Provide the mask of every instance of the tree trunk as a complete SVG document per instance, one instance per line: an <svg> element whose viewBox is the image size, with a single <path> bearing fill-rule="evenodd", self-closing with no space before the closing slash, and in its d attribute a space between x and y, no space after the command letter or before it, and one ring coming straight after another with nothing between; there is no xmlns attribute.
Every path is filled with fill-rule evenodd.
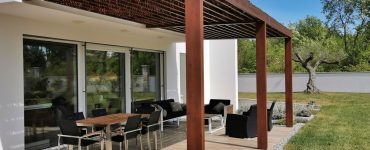
<svg viewBox="0 0 370 150"><path fill-rule="evenodd" d="M307 87L305 91L307 93L311 94L320 93L320 91L316 86L316 70L312 69L307 69L307 70L309 74L309 79L307 83Z"/></svg>

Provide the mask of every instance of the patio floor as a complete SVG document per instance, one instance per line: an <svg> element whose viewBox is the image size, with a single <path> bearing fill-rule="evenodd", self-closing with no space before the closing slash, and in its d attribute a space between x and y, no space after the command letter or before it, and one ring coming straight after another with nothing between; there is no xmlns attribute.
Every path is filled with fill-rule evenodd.
<svg viewBox="0 0 370 150"><path fill-rule="evenodd" d="M233 138L226 136L225 137L225 133L224 129L216 132L212 134L207 134L206 132L205 141L205 147L206 149L219 150L226 150L224 149L233 150L242 150L257 149L257 138L247 139L243 139ZM287 136L291 131L292 133L293 128L289 128L281 126L274 126L274 127L271 132L268 133L269 140L268 143L268 149L273 149L274 145L279 144L283 137ZM186 150L186 140L177 143L169 146L163 149L168 150Z"/></svg>
<svg viewBox="0 0 370 150"><path fill-rule="evenodd" d="M240 150L257 149L257 138L249 139L245 139L231 138L223 134L225 133L224 128L220 130L215 132L211 134L207 133L205 138L206 144L206 149L219 150L229 149L230 150ZM186 131L185 127L187 122L181 121L179 128L174 124L170 126L166 126L164 131L162 135L162 143L163 149L168 150L186 150ZM272 149L274 145L279 143L281 139L289 134L293 130L290 128L279 126L275 126L270 133L269 131L269 144L268 142L269 149ZM135 139L130 139L129 142L129 149L131 150L140 149L140 145L136 145ZM143 148L148 150L146 138L146 135L143 135L142 140L143 138ZM100 146L96 145L89 148L95 150L99 150ZM118 143L113 143L113 149L119 149ZM219 125L218 122L215 122L211 125L217 127ZM205 131L209 131L207 127L205 127ZM154 146L152 140L152 148ZM153 137L150 138L153 139Z"/></svg>

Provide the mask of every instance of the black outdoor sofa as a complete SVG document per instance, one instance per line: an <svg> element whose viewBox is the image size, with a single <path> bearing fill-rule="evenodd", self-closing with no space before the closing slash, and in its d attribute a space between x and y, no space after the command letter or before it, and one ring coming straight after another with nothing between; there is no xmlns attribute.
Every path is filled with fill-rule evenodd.
<svg viewBox="0 0 370 150"><path fill-rule="evenodd" d="M173 111L171 105L172 102L175 102L174 99L167 99L165 100L157 101L147 100L149 101L144 101L133 104L134 106L134 113L147 114L148 114L156 110L156 109L153 104L159 105L163 110L161 116L161 129L163 132L163 122L164 122L170 121L175 119L177 120L177 124L179 127L179 119L184 116L186 116L186 106L184 105L182 105L181 109L183 110L179 111ZM165 113L163 112L164 110L165 112Z"/></svg>
<svg viewBox="0 0 370 150"><path fill-rule="evenodd" d="M205 105L204 108L205 114L219 114L223 116L224 118L229 113L233 113L233 104L232 106L230 100L226 99L210 99L210 100L209 104ZM217 105L220 105L219 109L218 107L217 109Z"/></svg>

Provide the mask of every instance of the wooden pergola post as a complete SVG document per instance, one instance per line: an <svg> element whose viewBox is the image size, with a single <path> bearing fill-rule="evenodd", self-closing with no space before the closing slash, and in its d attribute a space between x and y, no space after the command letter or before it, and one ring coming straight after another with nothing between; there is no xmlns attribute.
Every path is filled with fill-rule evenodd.
<svg viewBox="0 0 370 150"><path fill-rule="evenodd" d="M286 126L288 127L292 127L293 125L293 110L292 91L292 42L291 37L287 37L289 38L285 38L285 87L286 111Z"/></svg>
<svg viewBox="0 0 370 150"><path fill-rule="evenodd" d="M267 124L267 70L267 65L266 56L267 46L267 42L266 23L264 22L258 22L256 26L256 65L257 99L257 136L258 148L261 149L267 149L268 141L268 136L267 131L268 133Z"/></svg>
<svg viewBox="0 0 370 150"><path fill-rule="evenodd" d="M203 71L204 67L203 62L203 42L204 38L203 27L203 0L185 0L185 13L186 47L186 76L187 102L187 150L205 150L204 122L204 76Z"/></svg>

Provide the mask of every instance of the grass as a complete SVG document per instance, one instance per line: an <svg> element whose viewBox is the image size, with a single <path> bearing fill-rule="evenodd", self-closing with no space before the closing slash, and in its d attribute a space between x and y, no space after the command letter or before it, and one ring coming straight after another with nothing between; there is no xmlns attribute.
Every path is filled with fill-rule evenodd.
<svg viewBox="0 0 370 150"><path fill-rule="evenodd" d="M318 104L321 105L321 110L314 119L305 125L289 142L284 149L289 150L318 150L357 149L370 149L370 93L363 94L355 93L325 93L314 95L310 95L302 93L294 93L293 96L294 102L299 103L306 103L313 100ZM268 93L268 99L276 99L279 101L284 101L284 93ZM256 98L255 93L240 93L239 98Z"/></svg>

